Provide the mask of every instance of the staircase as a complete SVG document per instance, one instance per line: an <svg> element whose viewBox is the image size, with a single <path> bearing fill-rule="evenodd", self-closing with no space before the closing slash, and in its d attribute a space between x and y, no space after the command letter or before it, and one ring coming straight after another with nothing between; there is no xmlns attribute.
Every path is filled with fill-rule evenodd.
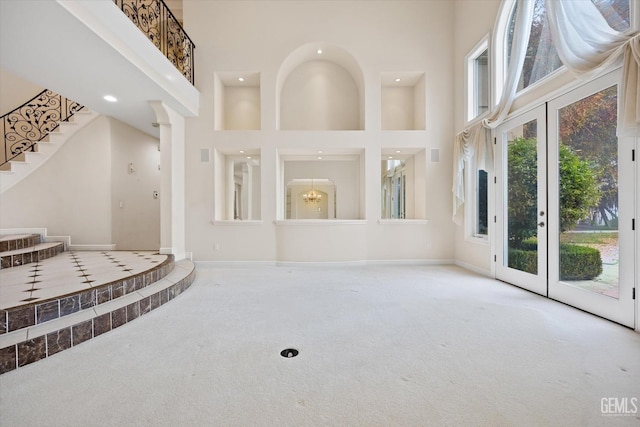
<svg viewBox="0 0 640 427"><path fill-rule="evenodd" d="M173 255L162 255L148 251L63 251L63 242L41 243L39 235L12 234L0 237L0 254L2 261L0 272L0 374L12 371L80 344L126 324L170 301L188 288L195 278L195 265L186 259L175 263Z"/></svg>
<svg viewBox="0 0 640 427"><path fill-rule="evenodd" d="M0 258L1 260L0 269L15 267L31 263L36 263L45 259L50 258L64 251L64 242L59 242L41 243L41 235L33 234L27 235L10 235L0 236Z"/></svg>
<svg viewBox="0 0 640 427"><path fill-rule="evenodd" d="M3 140L3 151L0 157L0 194L5 192L30 174L43 164L60 149L63 144L73 136L76 132L99 116L99 114L91 111L51 91L45 90L26 103L2 117Z"/></svg>

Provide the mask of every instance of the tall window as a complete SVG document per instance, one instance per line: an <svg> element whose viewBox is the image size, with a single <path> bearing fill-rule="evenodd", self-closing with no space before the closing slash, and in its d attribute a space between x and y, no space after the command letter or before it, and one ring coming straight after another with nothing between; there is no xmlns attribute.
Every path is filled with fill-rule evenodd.
<svg viewBox="0 0 640 427"><path fill-rule="evenodd" d="M628 30L630 27L630 0L591 0L606 20L610 27L617 31L622 32Z"/></svg>
<svg viewBox="0 0 640 427"><path fill-rule="evenodd" d="M562 66L561 61L554 46L549 26L544 0L536 0L531 25L530 36L522 72L518 86L519 91L524 89L543 78ZM506 51L507 58L509 57L513 40L515 21L516 7L514 7L509 22L509 27L507 32Z"/></svg>
<svg viewBox="0 0 640 427"><path fill-rule="evenodd" d="M480 117L489 111L490 101L489 47L488 49L489 37L485 36L470 52L466 57L467 95L467 121L471 121ZM486 171L478 168L475 161L471 161L465 169L467 194L465 198L468 202L465 209L465 232L468 237L486 239L488 235L488 175Z"/></svg>
<svg viewBox="0 0 640 427"><path fill-rule="evenodd" d="M489 111L489 104L490 100L489 91L489 61L488 38L487 36L467 55L466 62L467 88L467 121L471 121Z"/></svg>
<svg viewBox="0 0 640 427"><path fill-rule="evenodd" d="M484 170L477 170L476 202L477 208L475 218L475 223L474 236L479 237L488 237L488 228L489 224L488 219L488 173Z"/></svg>
<svg viewBox="0 0 640 427"><path fill-rule="evenodd" d="M488 89L489 83L488 56L488 49L485 49L474 61L474 78L475 82L474 93L474 107L475 113L474 117L477 117L488 111L489 107L489 93Z"/></svg>
<svg viewBox="0 0 640 427"><path fill-rule="evenodd" d="M487 171L483 169L479 169L472 159L465 168L466 182L465 186L466 190L465 200L467 201L465 209L465 233L468 238L486 240L488 239L489 220L489 175Z"/></svg>
<svg viewBox="0 0 640 427"><path fill-rule="evenodd" d="M562 63L555 48L550 29L544 0L536 0L535 2L528 45L522 72L517 89L522 90L539 81L561 67ZM626 31L630 26L630 0L591 0L612 28L618 31ZM505 53L508 65L514 31L516 7L514 6L510 16L508 27L506 34Z"/></svg>

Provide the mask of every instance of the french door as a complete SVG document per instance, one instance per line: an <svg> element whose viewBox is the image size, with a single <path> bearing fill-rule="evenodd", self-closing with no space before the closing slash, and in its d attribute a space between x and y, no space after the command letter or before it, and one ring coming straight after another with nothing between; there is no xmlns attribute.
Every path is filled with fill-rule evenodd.
<svg viewBox="0 0 640 427"><path fill-rule="evenodd" d="M546 134L545 105L503 123L497 130L496 169L496 202L496 230L497 234L496 257L496 278L514 284L542 295L547 295L547 207Z"/></svg>
<svg viewBox="0 0 640 427"><path fill-rule="evenodd" d="M496 184L497 188L496 227L497 236L496 259L496 278L628 326L634 327L634 283L635 279L634 216L636 192L632 151L635 147L635 139L616 137L619 72L614 72L575 89L502 124L496 133Z"/></svg>

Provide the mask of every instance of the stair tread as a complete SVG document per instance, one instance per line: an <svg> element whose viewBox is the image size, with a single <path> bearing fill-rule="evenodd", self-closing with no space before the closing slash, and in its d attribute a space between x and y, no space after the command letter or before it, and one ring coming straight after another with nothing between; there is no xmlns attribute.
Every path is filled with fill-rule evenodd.
<svg viewBox="0 0 640 427"><path fill-rule="evenodd" d="M26 253L33 252L58 246L65 244L62 242L46 242L44 243L40 243L34 246L29 246L24 248L13 250L0 252L0 256L8 256Z"/></svg>
<svg viewBox="0 0 640 427"><path fill-rule="evenodd" d="M7 241L21 239L39 236L38 234L11 234L9 235L0 235L0 241Z"/></svg>

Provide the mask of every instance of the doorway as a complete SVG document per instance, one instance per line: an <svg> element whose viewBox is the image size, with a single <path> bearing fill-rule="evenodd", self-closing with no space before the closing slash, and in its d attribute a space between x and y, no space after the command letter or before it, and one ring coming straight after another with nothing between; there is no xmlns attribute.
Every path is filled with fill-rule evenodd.
<svg viewBox="0 0 640 427"><path fill-rule="evenodd" d="M502 124L496 131L496 242L496 278L628 326L634 327L634 266L633 215L636 195L632 151L635 147L634 138L617 138L616 133L619 72L614 72L575 89Z"/></svg>

